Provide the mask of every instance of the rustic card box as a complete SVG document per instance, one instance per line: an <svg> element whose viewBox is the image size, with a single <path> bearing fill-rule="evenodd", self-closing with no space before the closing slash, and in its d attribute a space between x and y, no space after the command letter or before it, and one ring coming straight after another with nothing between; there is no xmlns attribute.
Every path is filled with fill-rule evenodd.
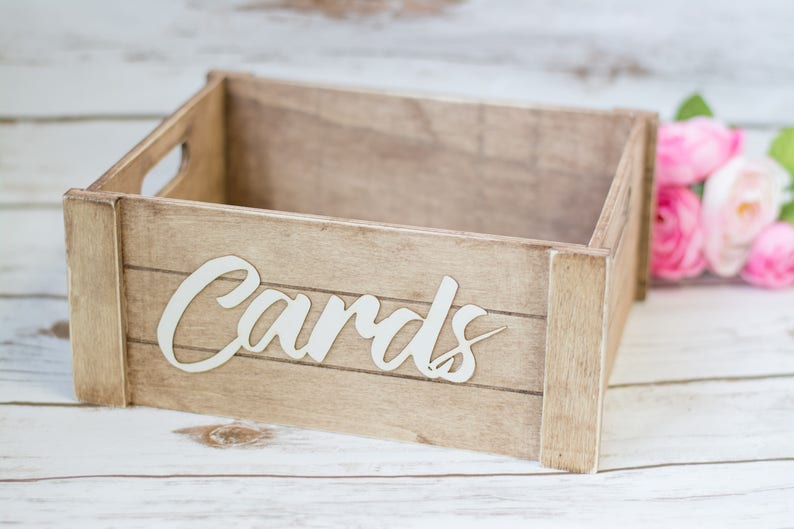
<svg viewBox="0 0 794 529"><path fill-rule="evenodd" d="M271 80L241 74L212 72L205 87L86 190L68 190L64 199L75 390L80 401L109 405L147 405L532 458L552 467L590 473L597 470L603 395L631 302L645 296L656 121L655 114L633 111L584 111L336 88ZM178 174L155 196L141 196L143 178L168 152L181 146L183 158ZM405 324L378 359L372 307L380 321L396 311ZM359 309L334 337L332 316L311 335L327 304L347 308L363 296ZM280 300L253 314L254 327L240 331L259 294ZM279 334L259 352L252 345L268 332ZM225 263L238 268L214 280L212 272ZM208 286L186 293L199 274ZM312 337L311 353L296 351ZM311 307L303 322L300 306ZM249 347L236 346L244 334Z"/></svg>

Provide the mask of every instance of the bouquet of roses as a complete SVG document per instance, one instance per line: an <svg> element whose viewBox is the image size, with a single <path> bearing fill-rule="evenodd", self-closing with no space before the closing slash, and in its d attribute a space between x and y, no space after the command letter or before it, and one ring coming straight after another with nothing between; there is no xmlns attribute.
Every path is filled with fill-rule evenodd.
<svg viewBox="0 0 794 529"><path fill-rule="evenodd" d="M785 288L794 284L794 127L783 129L773 141L767 156L747 156L743 154L744 130L729 127L716 119L701 96L693 95L681 105L674 122L659 126L656 164L657 204L652 236L651 272L656 277L673 280L698 276L707 271L722 277L740 276L753 285L770 288Z"/></svg>

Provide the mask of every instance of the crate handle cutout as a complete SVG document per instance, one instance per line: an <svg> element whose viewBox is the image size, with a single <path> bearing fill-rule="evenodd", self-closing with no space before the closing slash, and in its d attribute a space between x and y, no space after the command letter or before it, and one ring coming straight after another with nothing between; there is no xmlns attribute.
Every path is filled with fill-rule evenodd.
<svg viewBox="0 0 794 529"><path fill-rule="evenodd" d="M168 187L180 181L187 173L188 166L190 155L190 150L187 142L183 142L175 146L144 175L141 185L140 194L146 196L157 196Z"/></svg>
<svg viewBox="0 0 794 529"><path fill-rule="evenodd" d="M371 354L373 363L384 372L399 368L410 355L421 373L431 379L441 378L450 382L465 382L472 377L476 364L471 346L504 330L504 326L471 338L466 337L466 327L475 319L488 313L482 308L472 304L463 305L453 315L451 325L458 345L436 357L432 357L440 333L452 306L459 284L452 278L444 275L425 318L408 308L401 308L375 323L382 304L374 295L362 294L347 307L340 297L331 295L306 344L300 348L296 348L296 340L304 326L311 307L311 300L299 292L293 299L275 288L268 288L254 297L238 321L236 337L211 357L196 362L184 363L175 358L174 337L181 318L194 298L215 280L230 272L245 271L245 278L229 292L215 299L223 309L234 308L250 297L261 284L259 272L247 261L233 254L208 260L179 285L164 309L157 328L158 346L170 364L185 372L200 373L220 367L242 349L252 353L260 353L278 336L281 349L294 360L301 360L307 355L320 364L325 359L343 327L354 317L356 330L362 339L372 339ZM421 326L407 346L394 358L386 360L386 354L392 341L400 330L412 321L421 321ZM271 307L281 301L286 306L257 343L251 344L251 334L260 317Z"/></svg>

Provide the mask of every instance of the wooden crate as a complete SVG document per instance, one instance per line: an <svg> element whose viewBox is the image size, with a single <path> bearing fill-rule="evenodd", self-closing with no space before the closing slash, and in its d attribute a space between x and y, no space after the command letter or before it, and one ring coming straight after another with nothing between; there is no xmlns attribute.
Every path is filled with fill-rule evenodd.
<svg viewBox="0 0 794 529"><path fill-rule="evenodd" d="M631 302L646 295L656 115L637 111L585 111L336 88L263 79L243 74L212 72L206 86L86 190L70 189L64 198L75 392L81 401L114 406L146 405L539 459L543 465L586 473L597 470L604 391ZM142 181L157 162L180 145L184 156L178 174L155 196L141 196Z"/></svg>

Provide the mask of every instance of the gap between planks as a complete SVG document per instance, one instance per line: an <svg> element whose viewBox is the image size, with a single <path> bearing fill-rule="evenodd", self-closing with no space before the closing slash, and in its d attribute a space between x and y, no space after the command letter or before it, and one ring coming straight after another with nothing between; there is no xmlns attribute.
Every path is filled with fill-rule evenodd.
<svg viewBox="0 0 794 529"><path fill-rule="evenodd" d="M534 472L512 473L507 472L477 473L413 474L392 474L388 475L368 474L347 475L339 474L314 475L308 474L271 474L267 473L247 474L234 473L230 474L214 473L179 474L99 474L50 476L30 478L16 478L0 479L0 483L27 483L91 479L226 479L231 478L254 479L287 479L310 480L382 480L405 479L436 479L526 477L573 475L579 476L580 474L563 471L550 471L548 472ZM638 471L674 467L729 465L777 462L794 462L794 457L778 457L754 459L687 462L674 462L599 470L598 474Z"/></svg>
<svg viewBox="0 0 794 529"><path fill-rule="evenodd" d="M151 113L152 114L141 113L136 113L134 114L88 114L36 116L8 115L0 116L0 125L5 125L29 123L37 124L88 122L116 122L164 120L169 114Z"/></svg>
<svg viewBox="0 0 794 529"><path fill-rule="evenodd" d="M778 373L780 374L723 376L719 377L707 377L686 379L653 381L647 382L624 383L608 385L606 389L618 389L638 387L663 386L672 385L717 382L726 382L790 378L794 378L794 373Z"/></svg>
<svg viewBox="0 0 794 529"><path fill-rule="evenodd" d="M0 204L0 210L61 210L63 205L59 202L10 202Z"/></svg>
<svg viewBox="0 0 794 529"><path fill-rule="evenodd" d="M17 294L9 293L0 293L0 299L37 299L60 300L67 301L68 299L67 295L58 294L40 293Z"/></svg>

